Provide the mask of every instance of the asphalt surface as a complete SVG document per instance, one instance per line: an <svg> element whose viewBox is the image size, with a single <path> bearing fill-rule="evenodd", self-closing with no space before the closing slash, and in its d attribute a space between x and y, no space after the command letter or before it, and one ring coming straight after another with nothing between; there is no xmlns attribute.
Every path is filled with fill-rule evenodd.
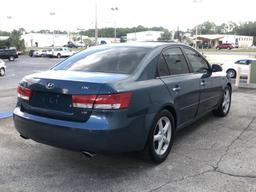
<svg viewBox="0 0 256 192"><path fill-rule="evenodd" d="M6 71L6 76L2 77L0 77L0 113L13 111L16 101L16 94L17 96L16 89L18 84L24 76L30 74L46 70L50 68L65 58L58 59L56 58L36 58L34 57L32 58L28 56L20 56L19 58L14 61L11 61L5 60L7 68Z"/></svg>
<svg viewBox="0 0 256 192"><path fill-rule="evenodd" d="M225 118L217 118L210 114L195 124L184 129L178 133L172 150L169 156L165 162L159 165L155 165L145 161L136 154L123 154L107 156L97 155L93 158L88 158L80 153L56 148L37 143L31 140L25 140L19 137L18 133L16 132L11 118L0 120L0 192L18 192L22 191L31 192L51 191L58 192L81 191L150 191L209 192L256 192L256 104L255 91L234 92L231 110L229 115Z"/></svg>

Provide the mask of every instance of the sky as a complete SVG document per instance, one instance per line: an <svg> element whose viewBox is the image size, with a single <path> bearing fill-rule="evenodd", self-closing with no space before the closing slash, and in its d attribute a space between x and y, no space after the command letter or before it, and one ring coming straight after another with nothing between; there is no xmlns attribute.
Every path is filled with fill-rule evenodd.
<svg viewBox="0 0 256 192"><path fill-rule="evenodd" d="M28 31L33 30L39 30L43 29L75 31L79 28L84 29L94 28L95 22L95 5L97 1L98 28L109 27L131 27L141 25L148 27L158 26L162 26L171 30L178 29L185 30L205 21L211 21L217 24L230 21L240 22L249 21L256 21L256 14L255 12L256 0L128 0L71 0L3 0L1 2L0 23L0 30L6 30L8 31L22 27ZM117 7L119 11L111 11L111 7ZM56 14L53 16L49 15L52 11Z"/></svg>

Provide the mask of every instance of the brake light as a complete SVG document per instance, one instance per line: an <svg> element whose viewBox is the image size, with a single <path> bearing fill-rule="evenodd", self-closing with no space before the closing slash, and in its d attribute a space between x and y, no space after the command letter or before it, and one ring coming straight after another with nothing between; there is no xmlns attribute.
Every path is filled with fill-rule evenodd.
<svg viewBox="0 0 256 192"><path fill-rule="evenodd" d="M22 87L24 86L19 85L17 88L18 96L19 97L22 99L26 100L30 100L30 99L32 95L32 91L28 88Z"/></svg>
<svg viewBox="0 0 256 192"><path fill-rule="evenodd" d="M72 99L73 107L84 108L93 108L93 105L97 96L95 95L78 95L76 96L72 96Z"/></svg>
<svg viewBox="0 0 256 192"><path fill-rule="evenodd" d="M73 107L84 108L88 108L93 109L91 108L98 109L123 109L128 108L129 104L131 99L132 93L128 92L129 93L110 94L106 95L80 95L72 96Z"/></svg>
<svg viewBox="0 0 256 192"><path fill-rule="evenodd" d="M112 95L98 95L94 105L95 110L96 109L123 109L128 108L129 104L131 99L132 93L128 92L130 93L110 94Z"/></svg>

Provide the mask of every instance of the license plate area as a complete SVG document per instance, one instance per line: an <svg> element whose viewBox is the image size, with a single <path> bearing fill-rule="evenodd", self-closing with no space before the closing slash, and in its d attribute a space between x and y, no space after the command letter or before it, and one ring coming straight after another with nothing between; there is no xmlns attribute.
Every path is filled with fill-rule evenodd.
<svg viewBox="0 0 256 192"><path fill-rule="evenodd" d="M31 106L41 108L58 111L68 112L72 112L72 97L69 95L60 94L56 93L51 93L43 92L33 91L32 97L30 103Z"/></svg>

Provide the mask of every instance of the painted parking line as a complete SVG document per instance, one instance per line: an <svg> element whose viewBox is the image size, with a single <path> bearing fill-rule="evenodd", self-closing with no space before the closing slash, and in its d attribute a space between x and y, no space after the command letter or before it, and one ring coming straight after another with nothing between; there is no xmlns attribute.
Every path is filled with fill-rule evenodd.
<svg viewBox="0 0 256 192"><path fill-rule="evenodd" d="M0 112L0 119L2 119L7 118L12 116L14 114L11 112Z"/></svg>

